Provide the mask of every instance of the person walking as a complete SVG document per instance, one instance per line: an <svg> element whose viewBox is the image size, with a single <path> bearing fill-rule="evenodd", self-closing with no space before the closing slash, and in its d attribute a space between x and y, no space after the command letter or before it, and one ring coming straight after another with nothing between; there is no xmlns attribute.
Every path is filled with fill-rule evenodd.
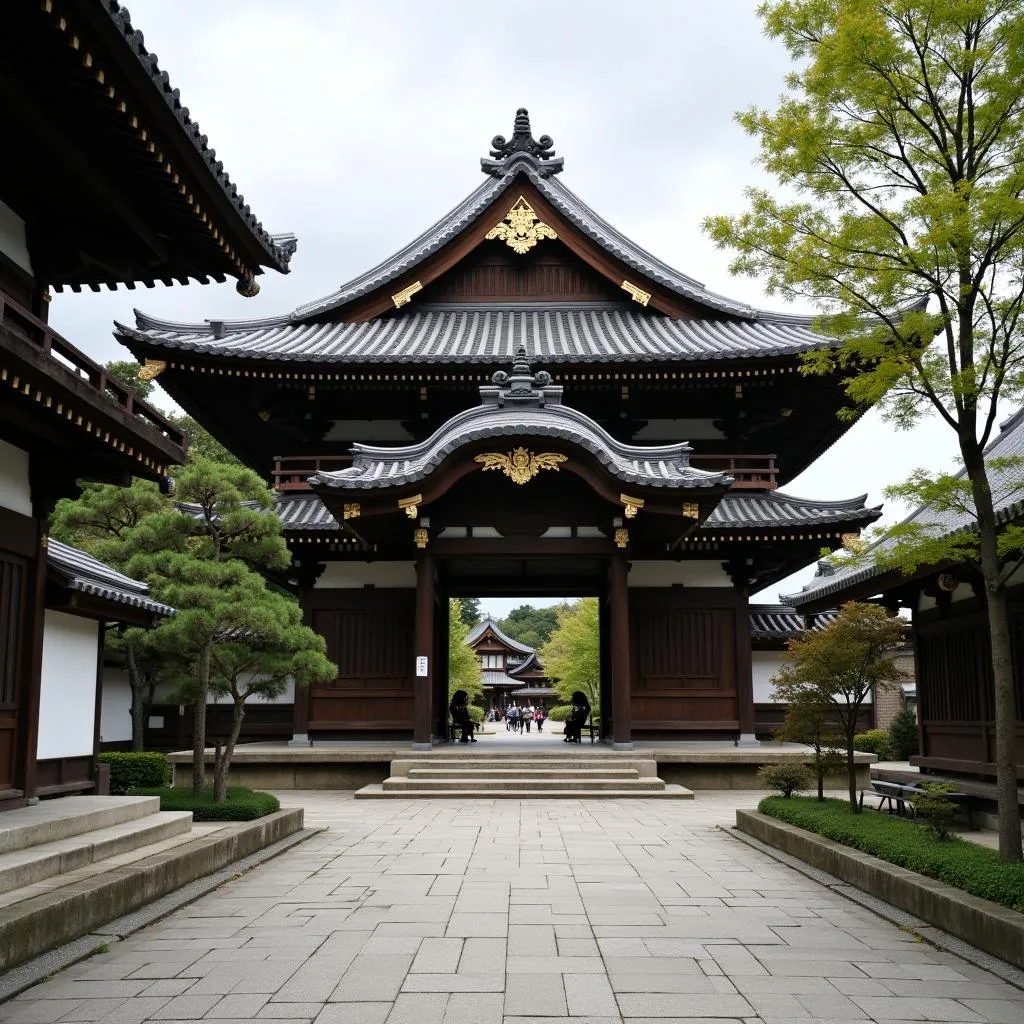
<svg viewBox="0 0 1024 1024"><path fill-rule="evenodd" d="M535 712L534 719L536 723L538 735L542 732L543 725L546 718L546 715L543 707L538 707Z"/></svg>
<svg viewBox="0 0 1024 1024"><path fill-rule="evenodd" d="M533 717L534 710L531 705L527 704L522 713L524 727L527 734L530 734Z"/></svg>
<svg viewBox="0 0 1024 1024"><path fill-rule="evenodd" d="M505 710L505 719L506 731L511 731L513 727L512 722L512 716L513 706L510 701Z"/></svg>

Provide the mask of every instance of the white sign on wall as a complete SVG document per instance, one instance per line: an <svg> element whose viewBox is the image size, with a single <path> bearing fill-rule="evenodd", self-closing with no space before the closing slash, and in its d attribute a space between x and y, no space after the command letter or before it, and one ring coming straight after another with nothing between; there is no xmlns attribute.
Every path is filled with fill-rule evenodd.
<svg viewBox="0 0 1024 1024"><path fill-rule="evenodd" d="M428 673L429 665L427 656L416 656L416 677L427 677Z"/></svg>

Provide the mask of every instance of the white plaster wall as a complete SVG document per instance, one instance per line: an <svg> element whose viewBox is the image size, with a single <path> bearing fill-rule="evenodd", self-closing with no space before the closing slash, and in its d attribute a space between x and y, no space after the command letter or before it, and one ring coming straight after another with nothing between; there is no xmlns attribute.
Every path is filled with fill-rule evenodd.
<svg viewBox="0 0 1024 1024"><path fill-rule="evenodd" d="M315 589L356 589L370 584L383 589L408 588L416 588L415 564L411 562L380 562L329 562L325 570L315 584Z"/></svg>
<svg viewBox="0 0 1024 1024"><path fill-rule="evenodd" d="M295 686L294 681L290 677L286 682L286 687L282 694L275 698L267 698L257 694L246 701L247 706L259 704L291 704L294 700ZM217 697L211 695L207 703L227 705L232 703L230 696Z"/></svg>
<svg viewBox="0 0 1024 1024"><path fill-rule="evenodd" d="M772 677L781 666L784 652L780 651L752 651L753 698L755 703L774 703Z"/></svg>
<svg viewBox="0 0 1024 1024"><path fill-rule="evenodd" d="M628 587L667 587L679 584L693 588L716 587L732 587L733 583L721 566L720 561L703 560L671 562L642 560L632 562L628 579Z"/></svg>
<svg viewBox="0 0 1024 1024"><path fill-rule="evenodd" d="M126 741L132 739L131 706L131 690L127 671L118 667L106 666L103 671L103 678L101 698L101 714L100 741L106 743Z"/></svg>
<svg viewBox="0 0 1024 1024"><path fill-rule="evenodd" d="M38 743L37 759L43 759L87 755L93 753L99 635L100 625L97 621L46 609L44 621Z"/></svg>
<svg viewBox="0 0 1024 1024"><path fill-rule="evenodd" d="M31 491L29 477L29 453L0 439L0 507L28 516L32 515Z"/></svg>
<svg viewBox="0 0 1024 1024"><path fill-rule="evenodd" d="M31 261L26 241L24 221L7 205L0 201L0 251L9 259L28 274L33 275Z"/></svg>

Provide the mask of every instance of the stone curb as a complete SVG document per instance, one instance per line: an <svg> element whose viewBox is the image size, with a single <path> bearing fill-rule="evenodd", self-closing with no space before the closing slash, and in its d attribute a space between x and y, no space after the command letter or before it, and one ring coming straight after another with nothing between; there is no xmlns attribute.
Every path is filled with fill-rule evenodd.
<svg viewBox="0 0 1024 1024"><path fill-rule="evenodd" d="M965 941L1018 967L1024 967L1024 915L939 882L784 822L753 811L737 810L737 829L832 875Z"/></svg>
<svg viewBox="0 0 1024 1024"><path fill-rule="evenodd" d="M63 887L0 910L0 971L5 971L58 946L80 937L167 894L303 829L303 808L279 810L265 817L220 830L195 842L95 876L84 881Z"/></svg>

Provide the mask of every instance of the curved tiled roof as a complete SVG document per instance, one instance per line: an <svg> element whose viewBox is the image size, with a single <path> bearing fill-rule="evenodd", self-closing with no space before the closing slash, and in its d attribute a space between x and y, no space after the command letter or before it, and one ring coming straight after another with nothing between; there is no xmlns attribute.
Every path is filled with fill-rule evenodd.
<svg viewBox="0 0 1024 1024"><path fill-rule="evenodd" d="M98 5L107 15L165 102L186 136L209 169L212 176L241 218L267 254L269 265L282 272L287 272L297 244L294 235L286 234L273 235L266 231L224 169L223 162L217 159L216 151L208 146L208 138L191 118L189 109L182 104L179 90L171 87L168 73L160 68L157 56L149 52L145 45L143 33L132 26L128 9L121 6L118 0L103 0Z"/></svg>
<svg viewBox="0 0 1024 1024"><path fill-rule="evenodd" d="M686 443L657 446L637 446L620 443L583 412L561 404L562 388L542 385L534 389L534 380L520 348L510 385L480 387L481 405L453 416L427 440L411 446L388 447L352 444L353 465L334 472L321 471L310 477L311 486L332 489L362 489L405 486L428 477L450 454L472 442L489 438L517 442L529 436L564 440L591 453L618 481L652 487L696 489L728 486L733 480L724 473L695 469L689 465L690 446Z"/></svg>
<svg viewBox="0 0 1024 1024"><path fill-rule="evenodd" d="M752 639L787 639L802 634L806 630L805 617L790 605L752 605L748 608ZM811 616L811 630L821 630L837 619L838 612L831 610Z"/></svg>
<svg viewBox="0 0 1024 1024"><path fill-rule="evenodd" d="M758 493L733 491L722 496L716 508L701 529L706 532L716 529L804 527L839 522L855 524L872 522L881 514L879 508L866 508L863 497L833 502L815 501L782 494L783 502L774 501L775 492ZM339 529L338 524L317 494L305 493L277 496L276 511L287 531L331 531Z"/></svg>
<svg viewBox="0 0 1024 1024"><path fill-rule="evenodd" d="M119 572L83 551L51 538L47 547L47 566L60 577L62 584L68 588L116 603L130 606L161 616L175 615L175 609L149 598L149 586Z"/></svg>
<svg viewBox="0 0 1024 1024"><path fill-rule="evenodd" d="M684 320L643 312L620 303L594 302L560 308L559 304L422 305L411 311L359 323L300 323L286 317L219 325L171 323L136 312L137 328L116 324L120 336L161 348L226 357L328 364L365 364L398 362L488 364L508 362L519 345L526 345L533 358L549 363L633 361L662 362L768 358L797 354L822 346L824 339L805 322L782 319L750 321Z"/></svg>
<svg viewBox="0 0 1024 1024"><path fill-rule="evenodd" d="M488 614L468 633L465 643L472 646L486 631L490 630L498 640L505 644L510 648L524 654L531 655L535 653L533 648L516 641L501 630L496 621ZM510 680L510 683L522 682L515 680Z"/></svg>
<svg viewBox="0 0 1024 1024"><path fill-rule="evenodd" d="M1000 434L986 447L986 459L1009 459L1008 463L989 468L989 479L997 523L1003 525L1024 516L1024 483L1020 465L1013 462L1024 457L1024 406L1000 425ZM875 563L875 556L898 543L894 538L887 537L866 550L863 556L846 565L834 566L819 562L819 573L800 592L785 596L785 600L796 606L830 597L891 571ZM928 506L921 506L899 524L916 524L934 537L942 537L975 527L975 518L965 510L930 510ZM965 476L963 470L957 476Z"/></svg>
<svg viewBox="0 0 1024 1024"><path fill-rule="evenodd" d="M803 527L840 522L872 522L881 516L881 507L866 508L866 494L854 498L839 500L815 500L802 498L775 491L756 492L752 491L734 491L725 495L704 524L704 530L725 529L742 529L766 526L777 527Z"/></svg>

